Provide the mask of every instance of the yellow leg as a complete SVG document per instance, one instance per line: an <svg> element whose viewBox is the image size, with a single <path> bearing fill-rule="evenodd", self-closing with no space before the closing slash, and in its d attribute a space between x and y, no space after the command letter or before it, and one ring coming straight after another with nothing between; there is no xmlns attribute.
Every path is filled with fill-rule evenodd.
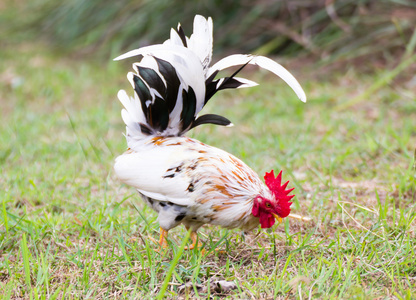
<svg viewBox="0 0 416 300"><path fill-rule="evenodd" d="M185 250L193 250L196 246L199 247L203 245L201 243L198 243L198 246L197 244L198 236L196 232L197 231L192 231L190 237L192 241L192 244L190 246L186 247L185 246ZM190 228L186 227L187 230L190 230L188 229Z"/></svg>
<svg viewBox="0 0 416 300"><path fill-rule="evenodd" d="M203 244L199 243L198 242L198 246L197 244L198 236L196 232L192 231L190 236L192 241L192 242L191 246L184 248L187 250L192 250L196 247L195 246L199 247Z"/></svg>
<svg viewBox="0 0 416 300"><path fill-rule="evenodd" d="M159 244L161 247L162 248L167 248L168 244L167 241L168 231L163 229L163 228L160 227L160 235Z"/></svg>

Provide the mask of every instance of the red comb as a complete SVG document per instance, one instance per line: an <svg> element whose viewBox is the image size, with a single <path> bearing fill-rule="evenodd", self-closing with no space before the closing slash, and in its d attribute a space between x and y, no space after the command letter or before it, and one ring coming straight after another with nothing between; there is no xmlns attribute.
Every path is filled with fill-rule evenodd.
<svg viewBox="0 0 416 300"><path fill-rule="evenodd" d="M282 171L278 174L276 178L275 178L273 169L270 173L266 173L264 177L267 186L271 190L280 206L281 211L279 213L280 217L285 218L290 212L290 206L293 202L288 202L296 195L288 195L295 189L293 188L286 190L287 184L288 186L289 181L288 181L282 185L281 184L282 175Z"/></svg>

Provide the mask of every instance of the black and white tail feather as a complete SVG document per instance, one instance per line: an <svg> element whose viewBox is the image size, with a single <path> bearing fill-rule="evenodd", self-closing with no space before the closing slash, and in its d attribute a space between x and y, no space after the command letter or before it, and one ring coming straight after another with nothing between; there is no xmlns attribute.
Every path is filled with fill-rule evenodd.
<svg viewBox="0 0 416 300"><path fill-rule="evenodd" d="M208 123L226 126L232 126L231 122L225 117L213 114L197 115L216 92L224 89L250 87L257 85L255 82L236 76L247 64L255 65L270 71L284 80L294 91L302 102L306 102L306 95L296 79L283 67L272 60L262 56L236 54L224 58L211 66L213 35L213 25L211 17L207 19L196 14L193 26L193 33L188 39L179 23L177 30L171 29L170 38L161 44L144 47L134 50L120 56L114 59L119 60L135 56L142 56L141 60L133 64L134 73L130 71L127 76L134 89L134 98L130 98L123 89L119 91L118 96L123 105L122 116L127 128L126 135L128 146L134 149L136 145L149 136L181 136L189 130L199 125ZM240 65L242 66L229 77L215 79L219 71L231 67Z"/></svg>

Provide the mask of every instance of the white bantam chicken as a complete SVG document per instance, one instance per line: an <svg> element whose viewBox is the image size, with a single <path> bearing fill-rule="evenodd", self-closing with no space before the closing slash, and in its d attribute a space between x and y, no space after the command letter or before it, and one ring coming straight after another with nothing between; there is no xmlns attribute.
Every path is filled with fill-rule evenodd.
<svg viewBox="0 0 416 300"><path fill-rule="evenodd" d="M134 73L130 72L127 77L134 89L134 97L129 97L124 90L119 90L118 97L124 107L122 117L126 125L126 135L128 150L116 159L114 168L116 174L121 181L135 188L147 204L158 213L158 221L160 225L160 245L166 248L168 231L182 223L187 229L191 229L192 248L196 246L198 228L205 224L219 225L226 228L241 228L245 230L251 230L260 224L261 228L269 228L278 220L290 216L302 219L306 218L290 214L291 198L295 195L288 195L294 188L286 190L288 183L281 184L281 172L275 177L273 171L265 174L265 185L254 171L239 159L224 151L185 136L186 132L199 125L209 123L226 126L233 124L224 117L212 114L198 115L204 106L218 90L257 86L255 82L234 76L248 64L255 65L270 71L284 80L294 91L302 102L306 101L305 93L295 78L282 66L264 56L243 55L239 54L226 57L211 66L213 35L213 26L212 19L197 15L194 20L193 33L188 39L179 23L177 30L171 29L170 38L163 43L136 49L114 59L119 60L135 56L141 56L140 61L133 64ZM228 77L216 79L217 73L225 68L242 65L238 70Z"/></svg>

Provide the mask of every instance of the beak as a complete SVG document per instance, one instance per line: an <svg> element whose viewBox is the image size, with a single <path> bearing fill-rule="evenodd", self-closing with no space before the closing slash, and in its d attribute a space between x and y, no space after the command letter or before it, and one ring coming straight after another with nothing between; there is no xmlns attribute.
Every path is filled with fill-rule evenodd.
<svg viewBox="0 0 416 300"><path fill-rule="evenodd" d="M276 214L272 214L279 223L282 223L282 218Z"/></svg>

